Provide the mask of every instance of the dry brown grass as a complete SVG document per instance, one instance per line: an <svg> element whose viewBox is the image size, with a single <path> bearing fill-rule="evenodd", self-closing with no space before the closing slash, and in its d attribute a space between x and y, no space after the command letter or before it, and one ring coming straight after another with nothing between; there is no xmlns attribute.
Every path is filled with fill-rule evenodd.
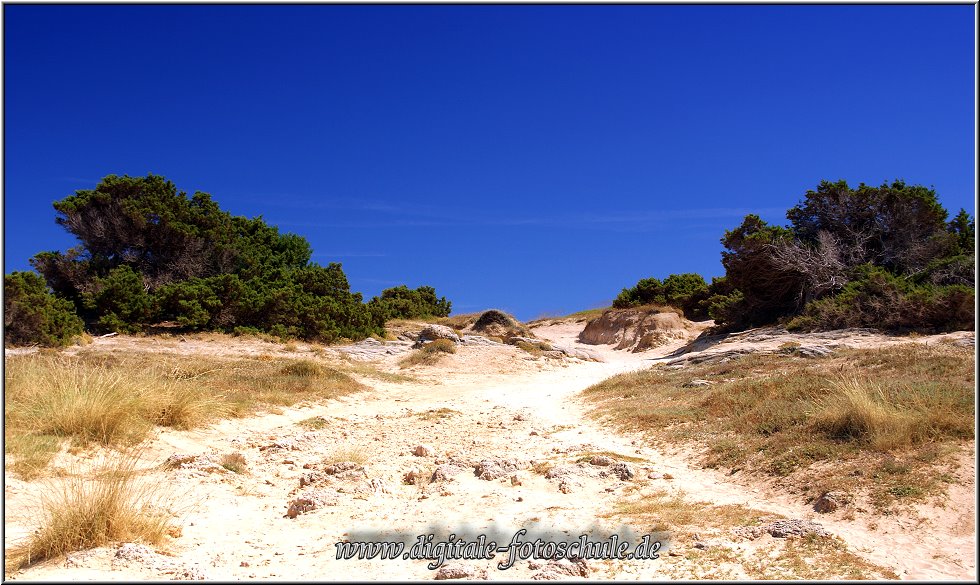
<svg viewBox="0 0 980 585"><path fill-rule="evenodd" d="M130 445L140 442L155 425L189 430L222 417L246 416L263 408L292 405L300 401L330 399L364 388L346 374L308 360L287 361L252 358L186 357L148 352L107 353L82 350L77 357L54 355L11 356L6 359L5 445L8 468L29 479L39 474L66 438L76 445L96 444L115 447Z"/></svg>
<svg viewBox="0 0 980 585"><path fill-rule="evenodd" d="M462 330L472 326L479 318L483 312L478 312L455 315L438 319L435 323L448 326L456 330Z"/></svg>
<svg viewBox="0 0 980 585"><path fill-rule="evenodd" d="M629 491L605 517L621 520L631 525L640 526L661 540L670 542L672 547L680 550L679 556L664 556L661 561L669 565L663 570L674 578L714 579L718 578L783 579L855 579L898 578L891 570L870 563L849 551L844 543L835 537L811 537L763 540L759 548L747 553L738 553L729 546L716 545L702 551L689 546L692 541L719 537L723 542L731 539L733 528L755 526L776 518L772 515L739 505L718 505L688 500L675 493L664 491L646 492L636 488Z"/></svg>
<svg viewBox="0 0 980 585"><path fill-rule="evenodd" d="M92 474L79 474L60 479L54 487L43 494L35 514L37 528L24 541L16 543L7 550L5 569L9 572L44 560L58 557L69 552L101 546L120 541L160 544L168 533L172 516L168 511L160 486L147 483L136 469L137 456L122 456L108 463Z"/></svg>
<svg viewBox="0 0 980 585"><path fill-rule="evenodd" d="M974 355L967 349L936 345L908 344L879 349L843 350L828 358L812 359L782 355L758 355L723 364L690 366L670 372L659 368L615 377L589 388L585 395L595 403L595 415L631 430L640 430L664 446L686 444L702 451L704 464L778 477L794 477L800 485L870 490L879 503L924 496L942 487L929 470L942 462L942 449L958 445L974 437ZM715 382L711 386L686 389L683 385L695 378ZM886 461L899 460L903 474L886 470Z"/></svg>
<svg viewBox="0 0 980 585"><path fill-rule="evenodd" d="M641 494L637 491L619 501L614 510L605 517L624 517L635 521L639 520L653 527L649 530L654 532L687 533L693 530L709 528L731 528L741 526L750 526L758 524L766 515L760 512L738 505L714 505L708 502L698 502L686 500L679 494L660 490L655 492Z"/></svg>

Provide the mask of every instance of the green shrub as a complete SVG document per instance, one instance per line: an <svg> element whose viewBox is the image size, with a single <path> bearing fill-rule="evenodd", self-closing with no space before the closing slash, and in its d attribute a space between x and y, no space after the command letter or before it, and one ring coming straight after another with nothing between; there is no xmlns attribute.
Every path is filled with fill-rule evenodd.
<svg viewBox="0 0 980 585"><path fill-rule="evenodd" d="M838 295L810 302L802 314L788 322L788 328L798 330L831 329L854 327L868 327L897 332L912 331L940 332L973 328L975 289L962 285L936 286L931 284L915 285L909 280L896 276L883 268L865 265L856 271L856 277Z"/></svg>
<svg viewBox="0 0 980 585"><path fill-rule="evenodd" d="M151 298L147 293L141 276L129 266L121 265L110 271L106 277L93 279L93 291L82 293L83 306L87 314L92 316L96 328L103 331L132 332L142 329L150 318L152 302Z"/></svg>
<svg viewBox="0 0 980 585"><path fill-rule="evenodd" d="M709 286L699 274L693 273L671 274L662 282L656 278L649 278L641 279L634 287L622 290L613 303L613 308L625 308L646 305L667 305L681 309L686 317L694 319L701 319L707 317L707 312L702 303L709 293Z"/></svg>
<svg viewBox="0 0 980 585"><path fill-rule="evenodd" d="M17 345L65 346L83 333L83 322L75 312L71 302L58 298L49 292L42 277L32 272L14 272L4 277L4 344Z"/></svg>
<svg viewBox="0 0 980 585"><path fill-rule="evenodd" d="M451 302L444 297L438 299L435 289L430 286L421 286L414 290L410 289L405 285L383 290L381 296L372 298L369 304L372 311L384 321L395 319L413 319L435 317L447 317L451 311Z"/></svg>
<svg viewBox="0 0 980 585"><path fill-rule="evenodd" d="M383 332L384 314L365 304L360 294L352 293L339 263L322 266L310 263L311 251L308 241L298 235L282 233L259 218L236 217L221 209L205 192L189 197L161 176L121 177L109 175L92 190L83 190L54 203L58 222L79 239L81 245L66 252L40 252L31 260L56 295L74 302L84 320L99 330L133 332L160 321L172 321L185 330L215 330L266 333L282 337L331 342L342 339L360 339ZM416 302L431 305L431 314L448 314L449 301L436 299L432 287L421 287L409 295Z"/></svg>
<svg viewBox="0 0 980 585"><path fill-rule="evenodd" d="M802 201L787 212L790 226L771 226L756 215L747 215L740 226L724 234L722 258L730 291L719 291L721 297L707 302L709 313L727 329L738 329L790 319L793 328L876 327L889 330L941 331L972 327L975 280L975 223L964 209L950 222L934 190L897 181L875 187L863 184L851 189L845 181L822 181L815 191L807 191Z"/></svg>

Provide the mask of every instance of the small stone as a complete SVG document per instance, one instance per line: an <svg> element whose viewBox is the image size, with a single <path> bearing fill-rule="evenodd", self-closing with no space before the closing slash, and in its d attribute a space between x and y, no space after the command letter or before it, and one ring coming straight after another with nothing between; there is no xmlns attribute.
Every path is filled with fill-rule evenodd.
<svg viewBox="0 0 980 585"><path fill-rule="evenodd" d="M663 479L668 480L673 480L674 478L671 474L667 473L664 473L662 476Z"/></svg>
<svg viewBox="0 0 980 585"><path fill-rule="evenodd" d="M479 570L469 563L455 563L444 565L438 569L433 580L468 579L475 579L486 580L488 576L486 570Z"/></svg>
<svg viewBox="0 0 980 585"><path fill-rule="evenodd" d="M423 457L427 457L432 455L435 453L435 449L431 446L426 444L420 444L414 448L413 453L416 456Z"/></svg>
<svg viewBox="0 0 980 585"><path fill-rule="evenodd" d="M819 513L828 513L836 511L839 508L851 503L852 499L850 495L844 492L838 491L829 491L820 496L814 504L814 510Z"/></svg>
<svg viewBox="0 0 980 585"><path fill-rule="evenodd" d="M617 463L610 466L609 471L621 480L626 481L631 480L635 475L633 470L627 463Z"/></svg>
<svg viewBox="0 0 980 585"><path fill-rule="evenodd" d="M609 466L614 464L614 460L607 456L601 455L596 455L591 458L590 464L596 466Z"/></svg>
<svg viewBox="0 0 980 585"><path fill-rule="evenodd" d="M689 388L698 387L704 387L709 386L713 383L709 381L701 379L694 379L689 382L684 384L683 387Z"/></svg>

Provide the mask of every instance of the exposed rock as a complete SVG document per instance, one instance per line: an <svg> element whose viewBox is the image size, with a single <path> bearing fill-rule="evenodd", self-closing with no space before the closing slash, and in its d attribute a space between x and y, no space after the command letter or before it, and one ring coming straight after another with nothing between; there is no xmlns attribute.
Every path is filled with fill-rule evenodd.
<svg viewBox="0 0 980 585"><path fill-rule="evenodd" d="M584 463L560 465L551 468L545 474L545 479L559 479L572 477L576 476L598 478L610 474L608 468L604 469Z"/></svg>
<svg viewBox="0 0 980 585"><path fill-rule="evenodd" d="M805 519L781 519L759 526L734 528L734 533L745 538L754 539L767 533L776 538L784 538L794 536L805 536L813 534L819 536L830 536L822 525Z"/></svg>
<svg viewBox="0 0 980 585"><path fill-rule="evenodd" d="M828 356L832 354L833 350L827 347L823 346L809 345L811 346L802 346L795 348L793 353L800 356L808 358L815 358Z"/></svg>
<svg viewBox="0 0 980 585"><path fill-rule="evenodd" d="M656 309L611 309L606 311L599 317L588 322L578 338L581 343L592 345L614 345L617 350L630 350L637 352L663 345L678 339L689 339L692 335L693 328L690 322L673 311L661 312Z"/></svg>
<svg viewBox="0 0 980 585"><path fill-rule="evenodd" d="M436 467L430 479L433 482L450 480L454 476L467 470L468 468L456 463L450 462L451 463L442 464Z"/></svg>
<svg viewBox="0 0 980 585"><path fill-rule="evenodd" d="M614 464L615 462L612 458L602 455L597 455L592 457L589 463L595 466L609 466Z"/></svg>
<svg viewBox="0 0 980 585"><path fill-rule="evenodd" d="M455 343L462 342L459 336L452 328L443 325L429 324L421 330L413 347L417 348L429 342L439 339L447 339Z"/></svg>
<svg viewBox="0 0 980 585"><path fill-rule="evenodd" d="M694 364L702 364L711 365L729 362L759 351L754 349L731 349L733 350L720 351L709 353L699 353L691 355L686 355L666 362L666 367L679 366L684 366Z"/></svg>
<svg viewBox="0 0 980 585"><path fill-rule="evenodd" d="M290 502L286 515L289 518L294 518L299 515L326 506L333 506L337 505L337 496L333 493L329 491L321 489L311 489L301 495Z"/></svg>
<svg viewBox="0 0 980 585"><path fill-rule="evenodd" d="M767 530L768 533L777 538L783 538L791 536L804 536L812 534L820 536L829 536L829 533L819 524L808 520L798 519L792 519L788 520L779 520L770 524Z"/></svg>
<svg viewBox="0 0 980 585"><path fill-rule="evenodd" d="M830 491L825 493L818 498L814 505L814 510L820 513L828 513L836 511L839 508L851 503L852 499L850 495L844 492L838 491Z"/></svg>
<svg viewBox="0 0 980 585"><path fill-rule="evenodd" d="M322 473L317 471L312 472L301 474L299 481L300 488L311 485L323 480L326 476Z"/></svg>
<svg viewBox="0 0 980 585"><path fill-rule="evenodd" d="M526 468L526 464L515 459L497 459L493 460L482 460L476 467L475 474L479 479L486 480L492 480L507 476L514 472Z"/></svg>
<svg viewBox="0 0 980 585"><path fill-rule="evenodd" d="M116 551L114 558L129 561L146 561L147 559L157 555L153 550L143 544L133 543L123 543Z"/></svg>
<svg viewBox="0 0 980 585"><path fill-rule="evenodd" d="M423 476L419 471L415 469L411 469L403 475L404 482L410 485L418 485L419 481Z"/></svg>
<svg viewBox="0 0 980 585"><path fill-rule="evenodd" d="M432 456L435 452L435 450L432 446L425 444L420 444L414 448L413 453L415 456L424 457Z"/></svg>
<svg viewBox="0 0 980 585"><path fill-rule="evenodd" d="M695 379L682 385L685 387L689 388L693 387L703 387L712 385L711 381L700 379Z"/></svg>
<svg viewBox="0 0 980 585"><path fill-rule="evenodd" d="M467 579L473 579L486 580L488 576L486 569L478 569L470 563L453 563L444 565L438 569L434 576L434 580Z"/></svg>
<svg viewBox="0 0 980 585"><path fill-rule="evenodd" d="M633 470L627 463L617 463L608 467L608 472L616 476L621 480L626 481L631 480L635 475Z"/></svg>
<svg viewBox="0 0 980 585"><path fill-rule="evenodd" d="M463 343L470 345L503 347L505 344L487 338L481 335L464 335L462 338Z"/></svg>
<svg viewBox="0 0 980 585"><path fill-rule="evenodd" d="M175 571L171 580L187 581L190 580L208 580L209 576L202 570L196 567L183 567Z"/></svg>
<svg viewBox="0 0 980 585"><path fill-rule="evenodd" d="M585 559L573 559L575 560L563 559L548 562L541 571L531 576L532 580L560 580L569 577L589 577L589 569Z"/></svg>
<svg viewBox="0 0 980 585"><path fill-rule="evenodd" d="M335 475L351 471L363 471L364 469L362 466L354 462L348 461L343 461L330 464L324 467L324 472L330 475Z"/></svg>

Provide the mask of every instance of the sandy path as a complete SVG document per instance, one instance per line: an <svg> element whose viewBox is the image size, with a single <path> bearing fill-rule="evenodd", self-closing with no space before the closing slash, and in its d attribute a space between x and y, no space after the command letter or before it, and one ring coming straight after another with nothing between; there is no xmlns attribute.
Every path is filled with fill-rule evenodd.
<svg viewBox="0 0 980 585"><path fill-rule="evenodd" d="M183 533L166 547L170 556L151 554L128 560L116 557L116 548L96 549L38 565L10 577L17 579L165 579L200 575L212 579L366 580L381 579L431 579L434 573L420 560L337 560L335 542L399 529L411 544L417 535L435 532L475 535L488 532L509 537L520 528L574 539L615 507L627 491L675 491L694 501L741 504L754 509L795 518L813 518L847 543L852 551L909 579L976 579L973 484L961 485L951 499L971 502L968 509L924 509L919 521L901 517L848 520L818 514L792 496L691 464L690 453L666 454L644 445L640 438L620 435L586 418L586 407L576 396L581 390L616 373L642 368L676 348L676 344L643 354L630 354L599 348L605 362L530 362L512 353L506 356L518 365L500 373L500 348L468 348L433 368L419 370L422 384L395 384L366 380L374 389L326 404L303 406L244 420L224 421L204 430L191 432L163 431L145 446L144 461L155 466L174 453L188 454L242 452L249 462L250 474L158 469L149 475L174 495ZM336 459L337 451L361 453L367 477L350 483L327 483L331 492L342 488L334 503L292 518L284 517L289 502L299 493L300 476ZM572 464L584 454L605 451L640 459L629 463L637 474L633 480L576 476L566 484L568 493L529 467L531 463ZM440 464L450 460L480 461L486 459L513 459L524 468L491 481L478 479L471 470L429 485L407 485L401 478L413 468L427 476ZM663 579L681 576L660 560L591 562L589 578ZM6 489L8 537L25 533L29 518L24 504L40 486L14 481ZM529 579L536 573L524 560L505 572L495 569L502 556L490 561L466 561L495 579ZM538 329L537 335L574 346L575 324ZM324 427L310 431L296 423L319 415L326 420ZM411 453L420 444L432 445L436 453L422 458ZM605 535L621 527L600 519ZM667 473L675 479L648 479L649 472ZM964 477L973 478L972 460L965 460Z"/></svg>

